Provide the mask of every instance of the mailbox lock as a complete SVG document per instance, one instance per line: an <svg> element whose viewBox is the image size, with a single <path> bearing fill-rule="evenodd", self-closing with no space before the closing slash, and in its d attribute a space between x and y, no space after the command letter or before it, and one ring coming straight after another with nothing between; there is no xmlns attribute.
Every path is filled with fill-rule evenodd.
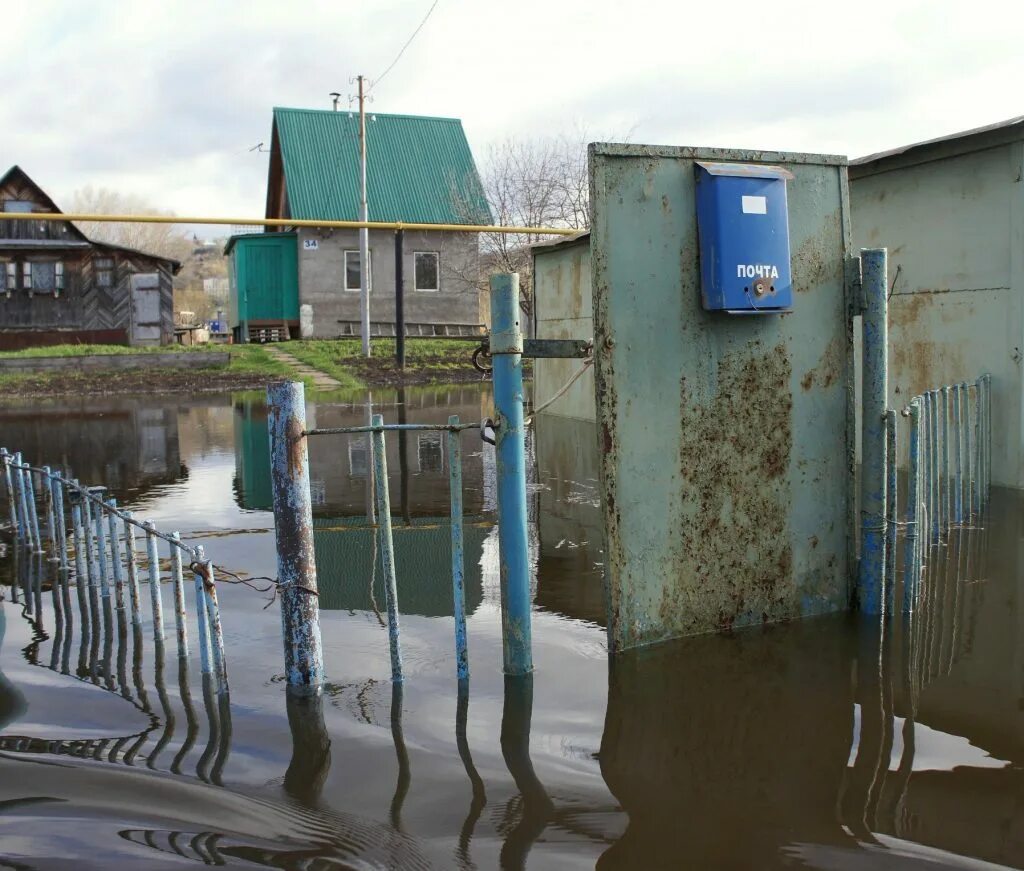
<svg viewBox="0 0 1024 871"><path fill-rule="evenodd" d="M769 281L764 278L759 278L753 282L753 289L754 293L757 297L761 297L767 294L769 290Z"/></svg>

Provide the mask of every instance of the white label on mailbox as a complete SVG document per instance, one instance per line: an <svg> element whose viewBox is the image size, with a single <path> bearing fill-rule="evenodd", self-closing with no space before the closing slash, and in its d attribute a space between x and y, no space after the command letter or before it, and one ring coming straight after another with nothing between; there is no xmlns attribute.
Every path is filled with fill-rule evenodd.
<svg viewBox="0 0 1024 871"><path fill-rule="evenodd" d="M759 214L763 215L767 214L767 202L765 196L755 196L743 195L741 199L742 201L742 212L746 214Z"/></svg>
<svg viewBox="0 0 1024 871"><path fill-rule="evenodd" d="M318 239L312 239L308 238L303 240L304 246L303 244L304 250L318 250Z"/></svg>

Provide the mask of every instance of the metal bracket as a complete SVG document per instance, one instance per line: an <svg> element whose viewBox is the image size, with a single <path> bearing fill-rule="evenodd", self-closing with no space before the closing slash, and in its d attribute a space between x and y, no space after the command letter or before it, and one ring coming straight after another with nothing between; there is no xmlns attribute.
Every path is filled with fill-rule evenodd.
<svg viewBox="0 0 1024 871"><path fill-rule="evenodd" d="M563 339L523 339L521 356L529 358L585 358L591 356L593 349L593 340ZM485 356L490 356L490 337L485 335L479 350Z"/></svg>
<svg viewBox="0 0 1024 871"><path fill-rule="evenodd" d="M861 259L859 255L851 255L846 262L846 282L850 292L850 311L851 317L863 314L865 306L861 268Z"/></svg>

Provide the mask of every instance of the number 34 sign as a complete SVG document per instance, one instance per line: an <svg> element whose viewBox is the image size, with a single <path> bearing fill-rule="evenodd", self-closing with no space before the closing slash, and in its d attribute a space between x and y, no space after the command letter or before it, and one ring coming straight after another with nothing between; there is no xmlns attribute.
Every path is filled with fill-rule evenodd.
<svg viewBox="0 0 1024 871"><path fill-rule="evenodd" d="M303 240L303 249L308 251L309 250L317 250L319 246L318 239L312 238L308 238Z"/></svg>

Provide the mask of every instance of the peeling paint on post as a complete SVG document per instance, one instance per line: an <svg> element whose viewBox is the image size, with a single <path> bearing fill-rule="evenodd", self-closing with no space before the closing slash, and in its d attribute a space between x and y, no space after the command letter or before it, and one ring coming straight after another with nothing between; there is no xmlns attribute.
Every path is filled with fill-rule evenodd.
<svg viewBox="0 0 1024 871"><path fill-rule="evenodd" d="M162 596L158 548L154 524L147 522L143 524L147 536L147 544L153 627L154 639L158 645L162 646L165 636L163 621Z"/></svg>
<svg viewBox="0 0 1024 871"><path fill-rule="evenodd" d="M205 675L212 675L213 667L210 646L210 637L208 616L205 597L205 578L203 567L205 560L205 555L203 546L197 546L193 552L192 565L195 586L198 630L200 651L201 673Z"/></svg>
<svg viewBox="0 0 1024 871"><path fill-rule="evenodd" d="M320 693L324 679L313 534L307 446L304 389L301 382L285 382L269 386L267 392L272 484L284 642L286 679L289 690L302 693Z"/></svg>
<svg viewBox="0 0 1024 871"><path fill-rule="evenodd" d="M28 513L29 525L32 535L32 547L37 552L42 552L42 546L35 495L35 489L32 477L32 472L28 469L23 469L23 475Z"/></svg>
<svg viewBox="0 0 1024 871"><path fill-rule="evenodd" d="M30 515L28 509L28 505L24 474L20 467L22 463L22 456L20 452L14 455L13 462L16 467L13 472L17 494L16 499L20 517L19 532L30 547L32 543L32 535Z"/></svg>
<svg viewBox="0 0 1024 871"><path fill-rule="evenodd" d="M58 543L58 552L60 568L66 571L68 569L67 536L64 501L64 484L59 475L54 474L52 481L52 489L54 500L54 510L57 527Z"/></svg>
<svg viewBox="0 0 1024 871"><path fill-rule="evenodd" d="M461 437L457 428L460 422L459 416L449 416L448 422L453 428L446 434L448 451L450 499L453 605L455 628L455 638L457 673L457 678L461 681L469 677L468 650L465 605L464 572L463 513Z"/></svg>
<svg viewBox="0 0 1024 871"><path fill-rule="evenodd" d="M496 436L499 550L504 665L505 675L525 675L533 671L530 588L526 499L524 396L521 359L522 339L519 318L519 277L515 274L491 275L491 326L490 349L493 361L494 399L498 417Z"/></svg>
<svg viewBox="0 0 1024 871"><path fill-rule="evenodd" d="M110 587L108 571L106 528L103 506L104 502L100 501L96 506L94 522L95 528L95 535L101 592L102 597L106 598L110 596ZM102 498L102 488L90 488L90 492L94 492Z"/></svg>
<svg viewBox="0 0 1024 871"><path fill-rule="evenodd" d="M863 366L862 469L861 490L862 538L858 593L859 608L867 614L881 614L883 609L882 584L886 575L885 532L886 486L886 404L887 392L887 249L865 249L862 253L862 274L864 301L863 326Z"/></svg>

